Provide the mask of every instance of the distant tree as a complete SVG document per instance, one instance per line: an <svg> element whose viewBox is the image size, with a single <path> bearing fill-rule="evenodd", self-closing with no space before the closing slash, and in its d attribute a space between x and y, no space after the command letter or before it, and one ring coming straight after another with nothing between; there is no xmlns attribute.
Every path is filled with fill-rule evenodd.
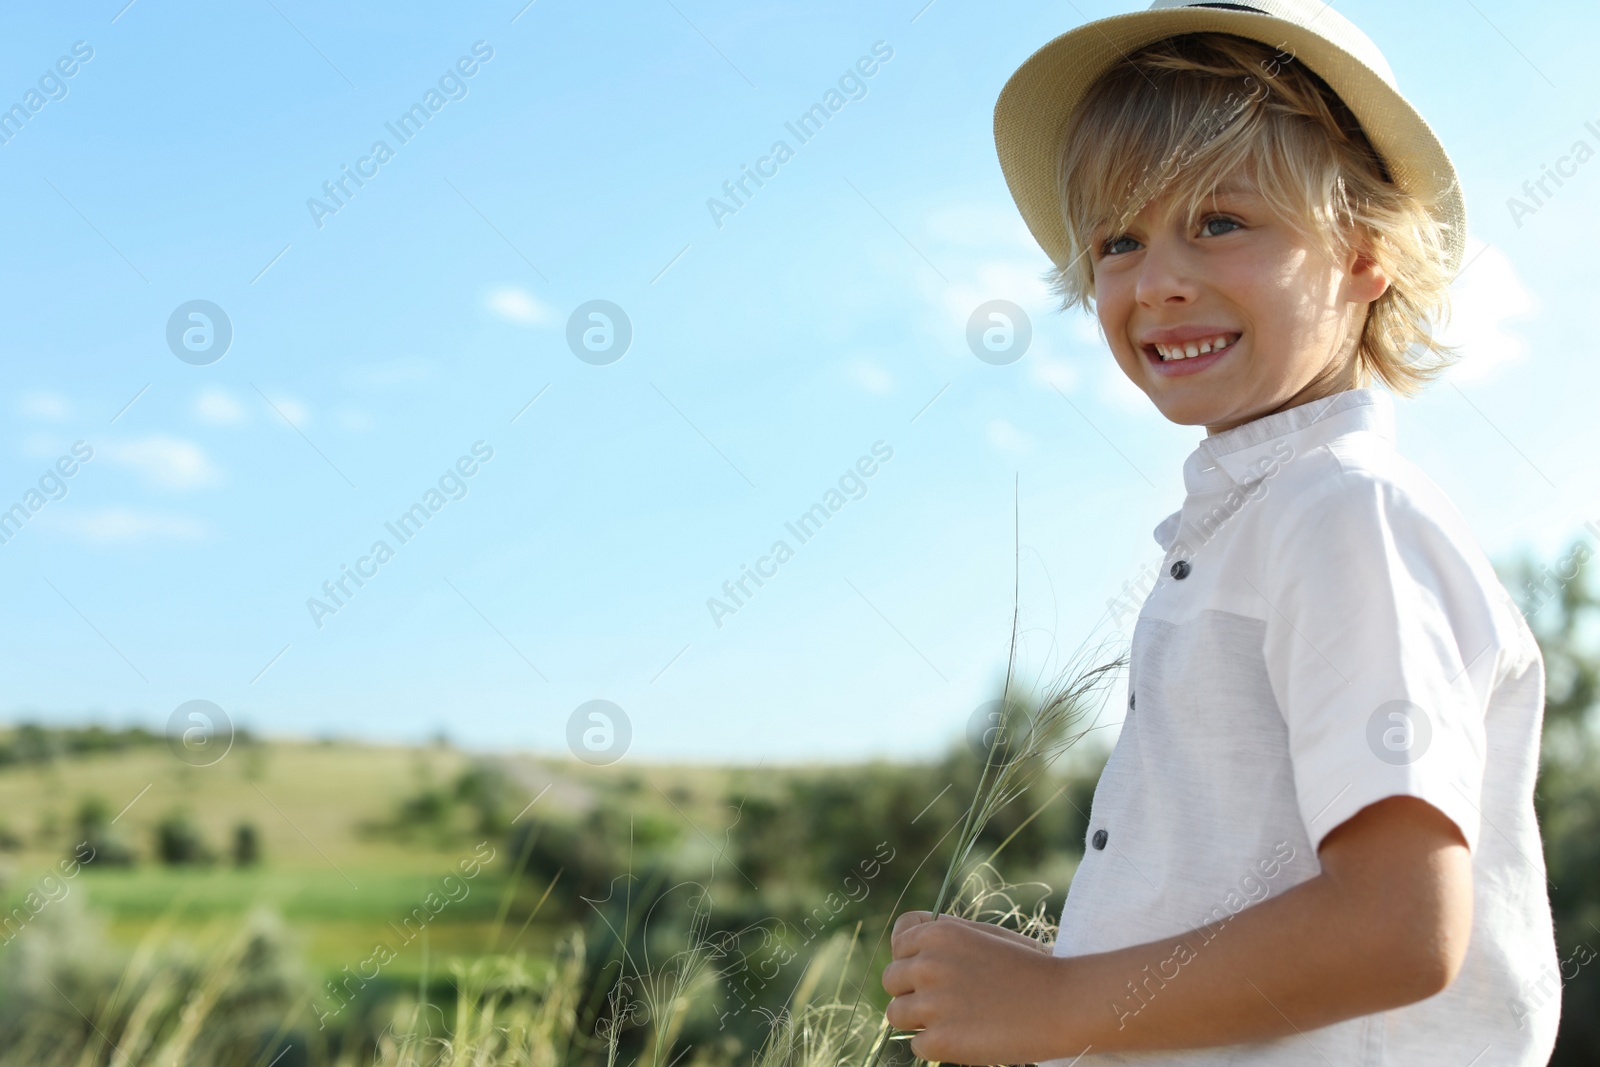
<svg viewBox="0 0 1600 1067"><path fill-rule="evenodd" d="M628 804L603 792L594 806L580 816L540 819L527 818L511 828L505 839L508 866L521 862L522 875L543 888L561 879L546 908L563 918L587 919L592 912L579 898L621 900L634 893L634 908L646 909L649 902L639 905L641 888L657 880L669 885L664 872L692 834L672 812ZM661 920L658 928L671 929L671 921Z"/></svg>
<svg viewBox="0 0 1600 1067"><path fill-rule="evenodd" d="M194 865L207 864L215 860L215 856L203 839L198 827L186 812L172 811L162 818L155 827L156 855L162 863L169 865Z"/></svg>
<svg viewBox="0 0 1600 1067"><path fill-rule="evenodd" d="M400 801L396 819L397 828L404 834L421 829L441 826L448 820L453 808L452 799L449 793L439 787L426 787Z"/></svg>
<svg viewBox="0 0 1600 1067"><path fill-rule="evenodd" d="M44 762L54 757L60 748L59 740L44 727L34 723L24 722L16 728L11 747L19 762L32 763Z"/></svg>
<svg viewBox="0 0 1600 1067"><path fill-rule="evenodd" d="M1537 565L1525 555L1506 568L1503 578L1540 645L1546 668L1546 727L1555 726L1558 731L1583 730L1600 694L1600 662L1592 639L1596 622L1600 622L1600 601L1592 587L1590 560L1596 555L1586 538L1578 538L1551 565Z"/></svg>
<svg viewBox="0 0 1600 1067"><path fill-rule="evenodd" d="M399 798L391 816L361 823L362 833L412 840L422 837L431 838L442 845L470 836L473 841L503 837L510 828L511 816L523 802L520 789L499 763L484 759L474 760L447 784L437 782L431 759L418 759L414 768L416 784L413 791Z"/></svg>
<svg viewBox="0 0 1600 1067"><path fill-rule="evenodd" d="M247 867L259 864L261 857L261 848L259 834L254 824L249 822L240 822L234 829L232 851L233 864L238 867Z"/></svg>
<svg viewBox="0 0 1600 1067"><path fill-rule="evenodd" d="M495 764L480 760L475 762L461 773L456 779L453 792L454 799L470 806L475 812L474 825L476 833L487 835L503 834L509 826L509 808L512 785L504 770Z"/></svg>
<svg viewBox="0 0 1600 1067"><path fill-rule="evenodd" d="M125 867L135 863L135 851L115 828L110 810L104 799L96 795L88 795L81 799L75 821L75 840L69 843L68 851L75 854L79 845L87 845L92 851L92 858L84 861L96 867Z"/></svg>
<svg viewBox="0 0 1600 1067"><path fill-rule="evenodd" d="M99 725L51 727L25 721L0 734L0 766L47 763L63 757L69 758L89 754L119 752L138 746L154 745L165 741L162 737L142 727L119 729Z"/></svg>

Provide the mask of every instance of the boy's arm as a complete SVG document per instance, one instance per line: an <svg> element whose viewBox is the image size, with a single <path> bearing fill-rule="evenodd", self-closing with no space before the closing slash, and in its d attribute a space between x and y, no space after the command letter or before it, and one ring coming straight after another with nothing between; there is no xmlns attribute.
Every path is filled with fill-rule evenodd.
<svg viewBox="0 0 1600 1067"><path fill-rule="evenodd" d="M1105 1051L1201 1047L1272 1039L1408 1004L1443 991L1459 971L1471 932L1473 895L1470 853L1458 829L1442 812L1416 797L1393 796L1368 806L1327 835L1319 850L1322 873L1237 913L1225 923L1121 950L1074 957L1015 956L983 947L995 939L944 921L897 926L892 942L895 959L884 972L884 985L893 997L887 1017L899 1029L923 1029L911 1042L917 1056L952 1063L1019 1063Z"/></svg>
<svg viewBox="0 0 1600 1067"><path fill-rule="evenodd" d="M1470 854L1457 826L1434 806L1413 796L1393 796L1368 806L1325 836L1318 853L1323 873L1237 913L1208 938L1200 931L1127 949L1068 959L1061 999L1063 1052L1071 1056L1090 1043L1098 1050L1196 1047L1271 1039L1406 1005L1441 992L1456 976L1464 958L1472 926L1473 892ZM1179 941L1189 950L1171 962Z"/></svg>

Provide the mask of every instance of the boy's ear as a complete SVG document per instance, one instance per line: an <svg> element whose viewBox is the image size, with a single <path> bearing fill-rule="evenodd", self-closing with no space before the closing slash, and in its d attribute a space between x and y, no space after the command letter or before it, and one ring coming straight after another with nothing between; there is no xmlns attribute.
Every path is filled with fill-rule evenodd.
<svg viewBox="0 0 1600 1067"><path fill-rule="evenodd" d="M1392 281L1372 254L1369 240L1363 240L1352 252L1346 272L1350 299L1359 303L1370 303L1384 295Z"/></svg>

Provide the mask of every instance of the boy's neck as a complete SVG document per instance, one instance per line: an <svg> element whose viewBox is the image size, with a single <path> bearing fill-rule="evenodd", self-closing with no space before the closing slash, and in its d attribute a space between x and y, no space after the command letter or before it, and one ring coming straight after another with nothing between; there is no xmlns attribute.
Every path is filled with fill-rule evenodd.
<svg viewBox="0 0 1600 1067"><path fill-rule="evenodd" d="M1354 359L1347 358L1337 366L1330 366L1314 377L1291 396L1275 405L1263 407L1246 416L1207 427L1207 437L1215 435L1267 416L1342 392L1370 385L1369 376L1361 373Z"/></svg>

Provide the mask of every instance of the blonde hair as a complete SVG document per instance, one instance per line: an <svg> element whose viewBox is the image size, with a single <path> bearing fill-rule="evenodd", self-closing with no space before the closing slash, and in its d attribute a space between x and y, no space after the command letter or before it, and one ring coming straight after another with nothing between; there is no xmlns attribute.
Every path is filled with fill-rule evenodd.
<svg viewBox="0 0 1600 1067"><path fill-rule="evenodd" d="M1425 201L1396 187L1350 110L1323 80L1295 59L1259 42L1227 34L1206 32L1173 36L1138 49L1095 82L1062 142L1057 184L1072 257L1045 275L1063 310L1093 311L1093 244L1097 234L1115 235L1150 201L1171 193L1192 229L1219 182L1238 171L1249 177L1267 204L1311 244L1338 262L1362 243L1392 283L1370 306L1355 355L1356 375L1363 387L1375 377L1397 394L1412 395L1455 362L1456 351L1433 336L1428 319L1449 314L1445 230Z"/></svg>

